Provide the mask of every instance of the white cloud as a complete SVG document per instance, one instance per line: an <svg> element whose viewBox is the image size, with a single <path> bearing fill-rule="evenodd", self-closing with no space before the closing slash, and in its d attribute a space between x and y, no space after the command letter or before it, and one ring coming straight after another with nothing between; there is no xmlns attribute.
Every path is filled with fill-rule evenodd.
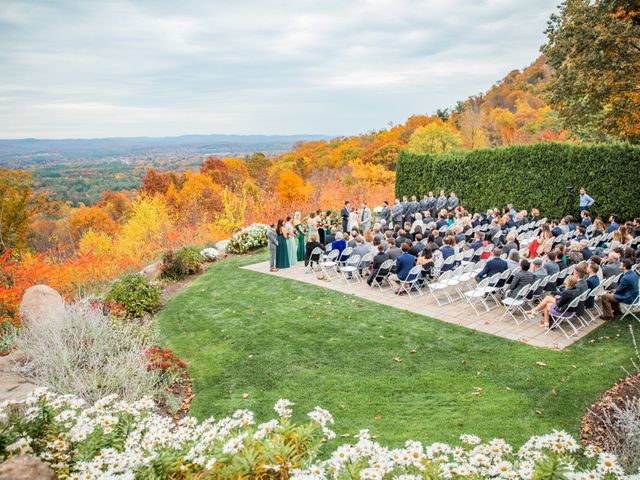
<svg viewBox="0 0 640 480"><path fill-rule="evenodd" d="M75 0L5 0L0 7L0 66L0 137L31 136L43 137L137 135L167 135L189 133L313 133L350 134L383 127L389 121L401 122L410 114L431 112L484 90L514 68L521 68L536 59L546 20L555 8L556 0L455 0L267 1L218 1L122 0L102 2Z"/></svg>

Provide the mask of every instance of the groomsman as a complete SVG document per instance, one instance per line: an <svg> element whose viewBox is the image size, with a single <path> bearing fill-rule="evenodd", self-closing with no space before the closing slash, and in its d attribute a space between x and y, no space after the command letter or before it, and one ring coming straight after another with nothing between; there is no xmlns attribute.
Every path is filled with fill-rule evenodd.
<svg viewBox="0 0 640 480"><path fill-rule="evenodd" d="M431 218L435 218L436 214L435 210L436 204L436 200L432 191L429 191L427 196L426 205L425 214L428 213Z"/></svg>
<svg viewBox="0 0 640 480"><path fill-rule="evenodd" d="M382 208L380 214L380 218L385 221L385 225L390 228L391 222L390 223L391 218L391 211L389 207L389 202L385 200Z"/></svg>
<svg viewBox="0 0 640 480"><path fill-rule="evenodd" d="M457 207L459 203L459 200L455 193L455 192L452 191L449 198L447 202L447 206L450 213L454 212Z"/></svg>
<svg viewBox="0 0 640 480"><path fill-rule="evenodd" d="M415 214L418 213L420 208L419 204L415 195L413 195L410 204L409 202L408 214L409 212L408 219L412 224L415 219Z"/></svg>
<svg viewBox="0 0 640 480"><path fill-rule="evenodd" d="M396 198L394 204L392 208L392 215L393 225L403 225L404 208L402 204L398 198Z"/></svg>
<svg viewBox="0 0 640 480"><path fill-rule="evenodd" d="M438 215L440 211L446 208L447 204L447 198L443 189L442 191L441 189L440 196L437 198L435 208L436 208L436 212Z"/></svg>
<svg viewBox="0 0 640 480"><path fill-rule="evenodd" d="M271 224L267 229L268 244L269 252L270 272L277 272L279 268L276 268L276 251L278 244L277 236L275 231L274 224Z"/></svg>
<svg viewBox="0 0 640 480"><path fill-rule="evenodd" d="M342 227L342 231L347 233L348 229L348 225L349 217L351 210L351 205L349 201L345 201L344 206L344 207L341 211Z"/></svg>
<svg viewBox="0 0 640 480"><path fill-rule="evenodd" d="M371 220L371 210L367 206L366 202L362 202L361 207L360 217L359 219L361 228L363 232L369 229Z"/></svg>
<svg viewBox="0 0 640 480"><path fill-rule="evenodd" d="M407 196L403 196L403 199L401 203L403 210L403 215L402 224L406 223L408 221L409 215L409 211L410 207Z"/></svg>

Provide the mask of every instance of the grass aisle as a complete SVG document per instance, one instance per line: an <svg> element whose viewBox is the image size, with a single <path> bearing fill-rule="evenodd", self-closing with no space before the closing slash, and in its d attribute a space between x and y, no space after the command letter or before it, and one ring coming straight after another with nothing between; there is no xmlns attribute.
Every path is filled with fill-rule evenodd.
<svg viewBox="0 0 640 480"><path fill-rule="evenodd" d="M397 445L409 438L425 441L452 441L462 432L475 433L487 439L497 435L517 444L532 435L560 427L578 435L581 417L587 406L624 374L622 368L631 368L632 346L627 322L605 325L575 345L562 351L549 351L498 338L306 284L239 269L243 265L265 260L264 254L218 262L177 297L173 298L158 316L165 345L189 363L195 395L191 413L199 417L227 415L239 407L255 410L259 421L271 418L273 405L280 397L295 401L296 418L300 419L317 404L334 413L338 435L368 428L386 444Z"/></svg>

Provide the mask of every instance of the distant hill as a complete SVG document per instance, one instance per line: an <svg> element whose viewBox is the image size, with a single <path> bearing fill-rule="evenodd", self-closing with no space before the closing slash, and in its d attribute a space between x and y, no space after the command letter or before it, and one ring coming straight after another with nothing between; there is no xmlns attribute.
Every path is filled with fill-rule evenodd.
<svg viewBox="0 0 640 480"><path fill-rule="evenodd" d="M91 159L98 159L106 157L118 157L130 155L157 155L181 153L188 155L243 155L259 151L268 154L278 154L288 151L297 143L318 140L329 140L332 136L322 135L188 135L172 137L123 137L84 139L40 139L32 138L5 140L0 140L0 163L18 167L51 162L56 160Z"/></svg>

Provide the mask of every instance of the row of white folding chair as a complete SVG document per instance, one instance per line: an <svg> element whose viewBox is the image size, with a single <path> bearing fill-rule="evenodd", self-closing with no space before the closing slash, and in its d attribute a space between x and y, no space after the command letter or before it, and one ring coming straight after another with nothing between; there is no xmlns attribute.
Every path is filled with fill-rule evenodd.
<svg viewBox="0 0 640 480"><path fill-rule="evenodd" d="M573 331L572 335L577 334L579 329L586 325L581 319L577 312L580 304L585 302L590 292L587 290L571 301L564 311L558 315L550 314L550 322L549 327L545 333L548 333L552 330L557 328L564 334L567 339L571 337L563 327L563 323L566 323ZM574 320L580 321L580 325L576 326Z"/></svg>

